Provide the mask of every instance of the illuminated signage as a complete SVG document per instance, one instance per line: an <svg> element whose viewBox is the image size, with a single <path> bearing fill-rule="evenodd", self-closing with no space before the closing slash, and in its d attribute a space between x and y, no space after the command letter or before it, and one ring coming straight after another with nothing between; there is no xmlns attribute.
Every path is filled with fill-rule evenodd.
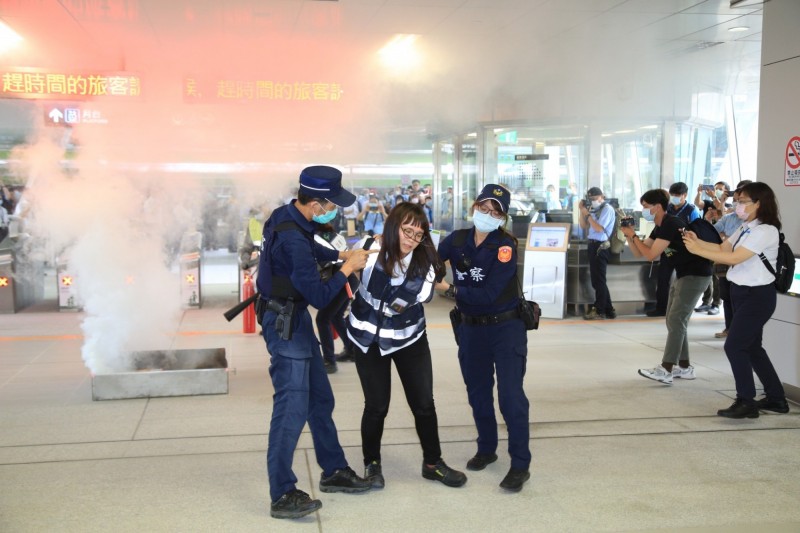
<svg viewBox="0 0 800 533"><path fill-rule="evenodd" d="M141 94L141 79L138 75L122 74L117 74L49 72L38 69L16 68L0 70L0 98L47 99L57 99L84 100L98 97L131 98L138 98Z"/></svg>
<svg viewBox="0 0 800 533"><path fill-rule="evenodd" d="M79 124L108 124L108 119L104 116L100 110L66 105L62 104L54 104L44 108L44 123L49 126L71 126Z"/></svg>
<svg viewBox="0 0 800 533"><path fill-rule="evenodd" d="M343 92L340 84L331 82L315 81L242 80L231 79L211 80L200 80L193 77L184 79L183 94L187 102L229 101L242 100L271 101L326 102L335 102L341 99Z"/></svg>

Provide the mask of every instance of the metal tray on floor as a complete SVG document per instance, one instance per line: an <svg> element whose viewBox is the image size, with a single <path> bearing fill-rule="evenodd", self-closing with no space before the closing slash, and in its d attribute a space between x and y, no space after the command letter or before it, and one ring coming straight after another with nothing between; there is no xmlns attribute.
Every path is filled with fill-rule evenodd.
<svg viewBox="0 0 800 533"><path fill-rule="evenodd" d="M92 400L106 400L159 397L224 394L228 394L228 366L224 348L192 349L131 352L135 371L92 375Z"/></svg>

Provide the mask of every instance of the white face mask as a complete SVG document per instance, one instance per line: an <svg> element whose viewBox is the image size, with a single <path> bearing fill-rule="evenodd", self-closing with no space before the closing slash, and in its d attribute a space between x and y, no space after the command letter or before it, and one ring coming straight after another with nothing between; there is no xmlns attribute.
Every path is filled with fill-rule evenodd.
<svg viewBox="0 0 800 533"><path fill-rule="evenodd" d="M718 189L716 190L715 191L715 197L719 200L721 200L726 191Z"/></svg>
<svg viewBox="0 0 800 533"><path fill-rule="evenodd" d="M602 204L602 201L598 200L595 200L591 202L591 205L594 210L595 209L599 208Z"/></svg>
<svg viewBox="0 0 800 533"><path fill-rule="evenodd" d="M476 209L473 215L473 223L476 229L477 230L483 233L489 233L499 228L503 223L503 219L496 219L487 213L485 214L480 212Z"/></svg>

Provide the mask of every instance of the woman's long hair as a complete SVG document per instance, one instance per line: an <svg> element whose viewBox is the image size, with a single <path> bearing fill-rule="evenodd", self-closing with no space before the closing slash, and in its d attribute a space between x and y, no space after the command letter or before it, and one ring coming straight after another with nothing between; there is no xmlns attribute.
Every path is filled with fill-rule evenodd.
<svg viewBox="0 0 800 533"><path fill-rule="evenodd" d="M445 274L445 267L432 243L428 219L420 205L408 202L404 202L395 206L389 213L384 225L384 230L381 241L381 248L377 262L387 274L392 275L397 264L402 262L400 247L400 232L403 224L410 224L420 229L424 234L424 238L413 251L411 260L406 275L413 277L426 277L432 265L437 279L442 279Z"/></svg>
<svg viewBox="0 0 800 533"><path fill-rule="evenodd" d="M774 192L766 183L760 182L751 182L741 188L740 195L743 194L750 198L754 203L759 201L756 217L762 223L772 225L776 227L780 232L782 226L777 201Z"/></svg>

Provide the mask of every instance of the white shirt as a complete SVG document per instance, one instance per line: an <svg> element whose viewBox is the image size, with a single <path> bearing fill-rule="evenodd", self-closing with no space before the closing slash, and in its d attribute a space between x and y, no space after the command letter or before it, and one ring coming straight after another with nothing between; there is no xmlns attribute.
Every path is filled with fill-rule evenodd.
<svg viewBox="0 0 800 533"><path fill-rule="evenodd" d="M745 261L730 268L727 273L727 279L734 284L746 286L761 286L768 285L774 282L775 278L764 265L758 254L763 253L774 269L776 264L779 242L779 232L776 227L768 224L763 224L756 218L752 221L743 223L728 239L734 246L734 250L741 246L756 254Z"/></svg>

